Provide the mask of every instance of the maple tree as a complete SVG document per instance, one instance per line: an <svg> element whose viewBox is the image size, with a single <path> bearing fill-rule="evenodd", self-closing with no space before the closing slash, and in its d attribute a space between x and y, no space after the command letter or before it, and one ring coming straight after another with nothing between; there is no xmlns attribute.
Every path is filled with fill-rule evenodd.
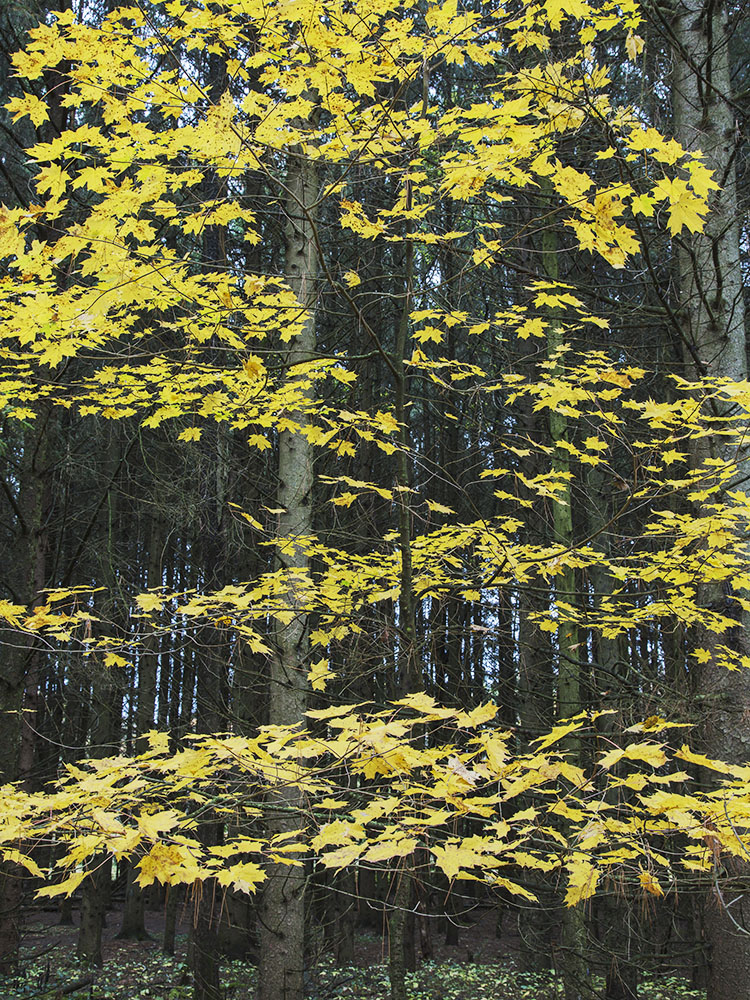
<svg viewBox="0 0 750 1000"><path fill-rule="evenodd" d="M557 265L565 255L620 269L640 250L639 230L654 219L675 238L701 233L718 181L702 154L664 137L634 109L616 104L596 46L612 45L633 62L643 50L636 4L578 0L460 9L457 3L184 2L112 9L92 24L65 8L34 29L13 62L25 90L6 104L14 120L45 129L52 103L69 110L67 126L30 145L36 202L0 210L2 401L5 418L33 427L51 411L137 425L142 436L172 429L176 445L191 449L215 433L243 440L250 455L279 454L275 504L222 503L250 548L274 553L251 578L197 579L192 587L169 586L157 563L130 608L135 629L106 629L89 579L0 602L0 616L29 642L76 647L103 672L128 669L155 642L211 629L271 662L269 723L254 734L146 734L156 681L139 668L139 750L72 764L52 791L6 785L1 819L5 859L50 882L41 895L72 892L110 859L129 859L137 884L205 882L241 892L285 884L288 894L266 892L264 924L303 920L304 858L333 869L362 864L408 874L422 851L446 880L475 880L532 898L517 870L565 873L565 903L574 906L623 873L645 893L659 898L679 870L717 875L723 853L743 858L750 771L742 761L723 762L650 738L673 724L660 716L601 735L601 716L585 712L580 647L649 627L701 630L690 656L733 671L750 665L732 637L741 611L748 612L747 499L740 482L750 385L742 372L698 371L673 375L654 397L655 373L613 351L582 349L610 327ZM497 591L520 595L538 589L552 598L524 613L524 625L548 636L557 679L557 717L575 717L520 750L487 706L453 710L425 694L417 623L421 606L484 605L492 622ZM499 426L475 478L443 488L412 472L420 457L412 416L433 392L451 414L470 399L492 399L497 411L550 420L548 440ZM385 709L348 705L306 710L307 697L334 693L348 647L372 628L379 608L393 606L393 681ZM466 310L441 288L453 253L477 280L524 247L530 232L542 239L542 269L527 275L515 299ZM393 390L366 401L358 392L361 355L314 341L323 310L342 313L383 366ZM386 512L384 531L349 546L309 509L314 488L335 517L377 501ZM581 532L575 517L575 477L590 473L619 497L610 521ZM476 78L462 101L442 100L433 79L455 67ZM286 220L285 253L260 264L277 205ZM286 963L284 997L302 994L301 936ZM725 776L714 790L688 793L686 763ZM551 514L548 535L530 543L524 527L543 505ZM367 447L384 461L367 479L348 463ZM388 333L373 319L373 297L395 300ZM37 858L44 844L65 849L47 877ZM510 345L525 364L496 364L497 344ZM195 62L206 53L220 70L208 85ZM371 259L393 263L396 278L372 276ZM584 165L574 151L584 131L594 152ZM343 263L330 248L330 228L350 251ZM510 212L531 193L537 201L520 221ZM250 178L262 185L270 205L248 195ZM194 249L199 240L213 246L208 265ZM394 997L404 964L394 950ZM513 803L532 789L542 804ZM631 517L619 541L602 543ZM212 996L209 971L197 996ZM261 961L275 953L271 931Z"/></svg>

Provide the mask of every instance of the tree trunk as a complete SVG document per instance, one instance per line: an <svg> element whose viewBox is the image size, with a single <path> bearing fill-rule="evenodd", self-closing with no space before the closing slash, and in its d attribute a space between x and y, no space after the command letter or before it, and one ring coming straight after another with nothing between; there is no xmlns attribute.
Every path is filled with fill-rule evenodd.
<svg viewBox="0 0 750 1000"><path fill-rule="evenodd" d="M407 939L410 930L413 938L413 926L409 926L410 908L413 892L411 874L407 866L411 859L407 858L394 872L395 886L388 923L389 947L389 971L391 994L391 1000L409 1000L406 985L406 974L410 969L409 954L410 950Z"/></svg>
<svg viewBox="0 0 750 1000"><path fill-rule="evenodd" d="M193 975L193 1000L223 1000L223 992L220 987L219 974L219 953L218 916L215 905L215 896L218 887L215 879L208 879L201 883L196 883L194 889L198 895L195 901L194 922L192 930L190 952L190 964Z"/></svg>
<svg viewBox="0 0 750 1000"><path fill-rule="evenodd" d="M35 638L20 633L13 648L7 651L0 677L0 744L3 748L0 770L0 782L21 780L29 791L33 784L40 663L41 653ZM46 534L43 527L45 498L48 489L46 463L49 431L48 413L39 417L38 424L24 442L17 512L20 543L14 562L17 592L22 603L33 606L44 601L39 593L46 584L45 573ZM4 862L0 866L0 975L13 975L17 970L24 882L21 869L13 863Z"/></svg>
<svg viewBox="0 0 750 1000"><path fill-rule="evenodd" d="M588 932L585 908L578 907L563 907L561 934L561 968L565 1000L582 1000L593 996L588 965ZM568 718L582 711L579 629L575 624L562 620L562 613L558 606L558 614L561 619L557 629L558 667L557 718ZM558 495L552 506L553 520L553 542L560 546L561 554L574 546L573 497L569 479L563 479ZM552 468L564 478L570 474L570 455L564 446L568 440L568 421L564 414L551 409L549 415L549 433L553 449ZM575 603L580 591L573 567L563 567L555 576L555 602ZM549 226L542 235L542 259L547 276L555 281L559 276L557 232ZM563 334L553 311L547 334L547 356L553 363L563 343ZM569 758L577 763L580 755L579 745L573 740L568 743ZM551 375L557 374L553 366Z"/></svg>
<svg viewBox="0 0 750 1000"><path fill-rule="evenodd" d="M423 687L423 673L417 647L416 614L412 575L412 548L411 543L412 521L409 496L410 474L410 447L407 402L407 372L405 363L412 303L414 272L414 242L407 238L404 245L405 265L403 303L395 338L393 371L395 383L395 417L399 424L399 446L396 459L396 479L399 489L398 513L399 521L399 550L401 565L398 610L398 654L397 681L402 695L418 691ZM405 972L415 966L412 872L414 857L407 857L394 873L395 885L388 922L389 960L391 1000L406 1000ZM410 181L406 181L406 206L410 209L412 197Z"/></svg>
<svg viewBox="0 0 750 1000"><path fill-rule="evenodd" d="M722 189L713 194L704 233L690 236L679 253L680 287L679 320L695 374L744 380L748 377L735 165L737 134L731 91L727 14L724 4L694 0L681 0L676 7L673 97L678 138L687 149L703 151L705 163ZM749 865L741 857L727 860L714 896L706 905L705 918L711 968L708 989L709 1000L730 1000L746 995L750 978L750 937L745 929L750 925ZM709 755L733 763L747 763L750 740L750 671L728 671L709 662L700 672L700 698L706 710L705 737ZM738 625L729 638L730 645L745 656L750 650L747 615L738 616ZM747 455L723 454L720 441L714 443L713 453L727 460L745 459ZM703 595L708 603L726 600L719 592ZM727 636L720 636L717 641L727 643Z"/></svg>
<svg viewBox="0 0 750 1000"><path fill-rule="evenodd" d="M102 932L106 893L104 883L109 874L96 858L93 861L94 867L82 884L81 907L81 921L77 945L77 955L84 965L97 968L103 966L102 947Z"/></svg>
<svg viewBox="0 0 750 1000"><path fill-rule="evenodd" d="M260 907L260 935L259 1000L301 1000L304 996L305 908L305 868L279 863L269 867ZM310 209L317 199L318 183L316 167L299 148L290 151L287 181L286 277L306 317L291 343L286 360L288 370L311 359L315 349L315 315L317 260ZM269 723L292 726L305 718L309 643L308 616L297 597L296 576L308 573L308 555L292 544L277 549L277 563L288 575L287 607L294 613L289 623L278 623L275 633L275 652L271 665L269 704ZM313 485L312 446L303 433L288 429L279 433L278 506L284 510L279 516L278 537L291 542L312 530L311 493ZM269 833L279 834L298 827L303 803L299 791L290 786L275 791L268 804L278 806L278 812L269 811ZM293 413L290 417L304 427L307 419L303 413Z"/></svg>
<svg viewBox="0 0 750 1000"><path fill-rule="evenodd" d="M335 927L334 956L337 966L345 966L354 964L354 938L356 895L356 885L353 871L344 870L336 875L333 880L335 905Z"/></svg>
<svg viewBox="0 0 750 1000"><path fill-rule="evenodd" d="M175 944L178 908L179 904L179 895L178 888L174 886L167 886L167 896L165 902L165 921L162 942L162 953L169 955L175 955Z"/></svg>
<svg viewBox="0 0 750 1000"><path fill-rule="evenodd" d="M132 864L127 863L125 874L126 883L123 915L120 929L117 936L121 940L129 940L142 941L149 940L150 936L146 930L145 923L145 899L143 890L135 881L137 874Z"/></svg>
<svg viewBox="0 0 750 1000"><path fill-rule="evenodd" d="M63 897L60 906L58 926L74 926L73 911L73 898L72 897Z"/></svg>
<svg viewBox="0 0 750 1000"><path fill-rule="evenodd" d="M156 693L157 664L159 648L159 640L156 634L148 637L138 659L137 703L136 712L136 752L143 753L149 746L143 735L153 728ZM145 926L145 903L143 889L136 883L134 869L128 864L126 870L125 900L122 921L117 939L142 941L150 938ZM158 515L154 514L151 520L148 536L147 588L158 587L162 582L161 562L163 533Z"/></svg>

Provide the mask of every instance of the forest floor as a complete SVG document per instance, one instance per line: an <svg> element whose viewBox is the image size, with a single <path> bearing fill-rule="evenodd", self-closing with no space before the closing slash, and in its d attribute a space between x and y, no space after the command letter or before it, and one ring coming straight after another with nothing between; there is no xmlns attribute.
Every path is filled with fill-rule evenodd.
<svg viewBox="0 0 750 1000"><path fill-rule="evenodd" d="M36 913L27 923L22 949L21 975L16 979L0 983L0 1000L122 1000L191 1000L192 990L186 960L188 920L184 913L176 939L176 955L166 957L160 948L163 920L158 912L147 912L146 923L150 941L123 941L116 939L121 914L112 910L103 934L104 967L92 974L82 967L76 957L77 925L59 926L57 913ZM435 934L433 959L424 962L409 977L409 1000L562 1000L562 984L551 974L529 974L520 972L515 961L513 935L496 938L494 914L478 912L476 922L460 931L458 945L447 945ZM323 955L309 976L308 993L311 1000L388 1000L389 990L385 945L381 935L371 932L357 934L354 966L336 967L329 956ZM222 986L226 1000L253 1000L255 993L255 968L245 960L228 960L222 963ZM691 990L678 976L662 976L640 984L640 1000L705 1000L705 993Z"/></svg>

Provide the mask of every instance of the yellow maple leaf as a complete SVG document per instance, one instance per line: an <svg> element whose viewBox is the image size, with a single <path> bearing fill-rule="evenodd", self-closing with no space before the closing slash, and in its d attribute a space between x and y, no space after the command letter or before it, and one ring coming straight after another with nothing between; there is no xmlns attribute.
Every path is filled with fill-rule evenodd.
<svg viewBox="0 0 750 1000"><path fill-rule="evenodd" d="M36 898L49 898L61 895L71 895L80 885L87 873L83 871L74 873L64 880L56 885L43 887L37 891Z"/></svg>
<svg viewBox="0 0 750 1000"><path fill-rule="evenodd" d="M164 884L186 883L190 884L208 873L199 867L195 860L187 849L181 846L156 843L145 857L141 859L138 865L139 872L136 882L143 887L150 885L156 880Z"/></svg>
<svg viewBox="0 0 750 1000"><path fill-rule="evenodd" d="M327 681L332 679L337 675L330 671L329 659L323 658L311 664L308 673L307 678L311 685L313 691L325 691Z"/></svg>
<svg viewBox="0 0 750 1000"><path fill-rule="evenodd" d="M48 120L48 110L46 105L42 100L31 94L26 94L21 97L13 97L4 105L5 109L11 113L13 122L16 122L25 116L29 116L36 128Z"/></svg>
<svg viewBox="0 0 750 1000"><path fill-rule="evenodd" d="M242 862L234 865L229 868L219 872L217 879L221 886L231 886L237 891L252 895L255 891L256 886L265 881L267 877L265 871L257 864L250 862Z"/></svg>
<svg viewBox="0 0 750 1000"><path fill-rule="evenodd" d="M639 873L639 880L640 884L644 890L652 895L659 897L664 897L664 892L656 878L649 872L641 869Z"/></svg>
<svg viewBox="0 0 750 1000"><path fill-rule="evenodd" d="M343 507L349 507L357 499L358 495L349 490L331 499L331 503L336 506Z"/></svg>
<svg viewBox="0 0 750 1000"><path fill-rule="evenodd" d="M628 56L631 61L635 61L637 57L643 50L645 44L643 38L636 34L631 30L627 33L625 45Z"/></svg>
<svg viewBox="0 0 750 1000"><path fill-rule="evenodd" d="M368 702L361 702L350 705L345 705L331 706L325 709L308 710L305 714L312 718L322 720L351 715L357 708L360 708Z"/></svg>
<svg viewBox="0 0 750 1000"><path fill-rule="evenodd" d="M456 717L458 725L470 728L478 726L495 718L499 709L493 702L486 702L467 712L459 712Z"/></svg>
<svg viewBox="0 0 750 1000"><path fill-rule="evenodd" d="M36 877L43 878L44 874L34 859L14 849L3 850L3 859L9 862L13 862L23 867Z"/></svg>
<svg viewBox="0 0 750 1000"><path fill-rule="evenodd" d="M178 436L178 440L187 442L190 441L198 441L201 437L202 429L195 427L191 427L182 431Z"/></svg>
<svg viewBox="0 0 750 1000"><path fill-rule="evenodd" d="M158 595L153 593L144 593L136 596L135 600L140 609L147 613L157 610L161 610L164 603L164 599Z"/></svg>
<svg viewBox="0 0 750 1000"><path fill-rule="evenodd" d="M587 724L588 720L582 717L564 721L553 729L546 735L538 738L532 742L537 745L537 750L543 750L554 744L568 735L581 729Z"/></svg>
<svg viewBox="0 0 750 1000"><path fill-rule="evenodd" d="M148 740L150 750L156 753L164 753L168 752L170 745L170 740L169 733L156 730L151 730L144 734Z"/></svg>
<svg viewBox="0 0 750 1000"><path fill-rule="evenodd" d="M36 182L37 189L41 192L48 191L53 198L60 198L65 192L69 177L58 164L54 163L42 168L37 175Z"/></svg>
<svg viewBox="0 0 750 1000"><path fill-rule="evenodd" d="M330 868L343 869L349 866L361 856L365 845L359 844L350 844L329 852L325 853L321 856L320 860L323 866Z"/></svg>
<svg viewBox="0 0 750 1000"><path fill-rule="evenodd" d="M624 758L642 761L654 767L659 767L664 765L667 759L666 755L662 747L654 744L641 743L630 746L624 752Z"/></svg>
<svg viewBox="0 0 750 1000"><path fill-rule="evenodd" d="M430 511L445 514L454 514L455 512L452 508L436 501L428 499L425 502Z"/></svg>
<svg viewBox="0 0 750 1000"><path fill-rule="evenodd" d="M255 434L257 435L251 435L247 440L247 442L251 447L255 447L261 450L271 449L272 445L265 436Z"/></svg>
<svg viewBox="0 0 750 1000"><path fill-rule="evenodd" d="M26 614L27 608L23 605L16 605L4 599L0 600L0 617L14 625L20 628L20 623L19 616Z"/></svg>
<svg viewBox="0 0 750 1000"><path fill-rule="evenodd" d="M407 696L394 702L393 704L409 708L419 713L424 713L425 718L429 720L435 720L452 717L456 715L455 711L438 705L435 699L423 692L419 692Z"/></svg>
<svg viewBox="0 0 750 1000"><path fill-rule="evenodd" d="M160 841L160 834L173 829L179 822L181 818L180 814L173 810L166 810L155 813L142 813L138 818L138 826L144 835L155 841Z"/></svg>
<svg viewBox="0 0 750 1000"><path fill-rule="evenodd" d="M329 797L327 797L315 803L317 809L332 810L339 809L344 807L348 804L346 800L342 799L336 799Z"/></svg>
<svg viewBox="0 0 750 1000"><path fill-rule="evenodd" d="M487 860L483 855L468 847L455 843L451 843L445 846L435 846L431 848L436 864L450 880L466 873L468 869L474 868L483 864Z"/></svg>
<svg viewBox="0 0 750 1000"><path fill-rule="evenodd" d="M109 652L104 657L104 664L108 667L125 667L130 665L131 662L115 653Z"/></svg>
<svg viewBox="0 0 750 1000"><path fill-rule="evenodd" d="M567 906L571 907L591 897L595 892L600 873L588 860L578 859L567 863L565 867L568 873L568 881L565 900Z"/></svg>
<svg viewBox="0 0 750 1000"><path fill-rule="evenodd" d="M399 838L391 840L386 840L378 843L370 847L363 856L363 860L375 863L390 860L397 857L405 857L413 853L419 845L419 841L415 838Z"/></svg>

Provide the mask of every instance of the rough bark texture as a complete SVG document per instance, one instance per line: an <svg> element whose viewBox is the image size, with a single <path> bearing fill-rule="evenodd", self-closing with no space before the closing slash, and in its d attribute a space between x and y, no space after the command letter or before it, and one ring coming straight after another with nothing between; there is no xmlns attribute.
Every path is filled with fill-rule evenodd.
<svg viewBox="0 0 750 1000"><path fill-rule="evenodd" d="M92 967L99 967L103 966L102 945L102 931L105 908L106 893L104 883L107 876L100 865L94 868L82 884L80 917L81 921L77 945L77 955L84 965Z"/></svg>
<svg viewBox="0 0 750 1000"><path fill-rule="evenodd" d="M259 913L260 935L259 1000L302 1000L304 992L305 869L277 863L269 869ZM289 368L311 359L315 348L314 312L317 259L312 220L307 210L317 199L317 178L315 166L298 150L290 151L287 184L286 277L307 317L291 344L286 361ZM295 582L296 574L307 574L308 557L290 544L277 552L278 563L288 574L287 604L295 616L286 624L279 624L275 636L275 653L271 666L269 706L269 723L289 726L303 720L306 704L309 637L307 615L300 604ZM279 471L278 504L284 511L279 517L278 536L290 542L311 532L312 448L304 434L289 430L279 434ZM278 811L269 811L269 829L274 834L297 828L302 804L298 790L288 787L277 790L272 800ZM296 412L291 418L304 426L305 416Z"/></svg>
<svg viewBox="0 0 750 1000"><path fill-rule="evenodd" d="M389 949L389 972L391 991L391 1000L409 1000L406 984L406 974L409 969L409 949L407 945L407 938L409 927L409 908L412 898L412 889L411 876L406 866L411 859L406 859L405 863L393 874L396 882L391 911L388 921Z"/></svg>
<svg viewBox="0 0 750 1000"><path fill-rule="evenodd" d="M136 881L137 874L132 865L128 865L126 871L126 877L125 896L122 921L118 935L118 939L139 941L148 940L150 936L145 927L145 900L143 891Z"/></svg>
<svg viewBox="0 0 750 1000"><path fill-rule="evenodd" d="M219 973L219 949L218 932L219 922L216 910L217 885L215 879L210 879L195 887L197 897L194 901L194 920L190 944L190 963L193 975L193 1000L223 1000L224 993L220 986ZM213 836L211 840L219 840L219 836Z"/></svg>
<svg viewBox="0 0 750 1000"><path fill-rule="evenodd" d="M168 955L175 955L175 945L177 918L179 899L179 892L177 888L167 886L167 897L165 903L165 920L162 941L162 952Z"/></svg>
<svg viewBox="0 0 750 1000"><path fill-rule="evenodd" d="M697 374L742 379L748 378L735 168L736 123L732 104L726 11L723 5L694 0L683 0L676 6L675 33L674 107L678 139L690 150L700 149L722 190L715 193L704 233L689 238L680 253L680 319L691 366ZM711 968L708 993L710 1000L728 1000L747 995L750 978L750 937L744 928L750 927L750 876L746 862L737 859L718 872L716 898L706 906L706 932L709 945ZM709 755L732 762L746 762L750 757L750 671L727 671L709 663L700 677L700 693L705 712L705 736ZM749 652L747 621L739 621L733 635L718 638L745 653ZM713 451L724 459L748 457L724 454L718 442ZM725 600L726 594L706 594L707 601Z"/></svg>
<svg viewBox="0 0 750 1000"><path fill-rule="evenodd" d="M15 644L5 651L0 678L0 745L4 750L0 764L0 782L19 780L29 789L33 788L37 713L39 701L40 652L34 639L21 634ZM24 442L18 505L18 519L21 537L13 565L17 593L24 604L36 605L45 582L46 534L43 527L46 486L45 473L48 433L45 417ZM21 935L21 912L25 882L21 868L6 861L0 867L0 976L16 973Z"/></svg>

